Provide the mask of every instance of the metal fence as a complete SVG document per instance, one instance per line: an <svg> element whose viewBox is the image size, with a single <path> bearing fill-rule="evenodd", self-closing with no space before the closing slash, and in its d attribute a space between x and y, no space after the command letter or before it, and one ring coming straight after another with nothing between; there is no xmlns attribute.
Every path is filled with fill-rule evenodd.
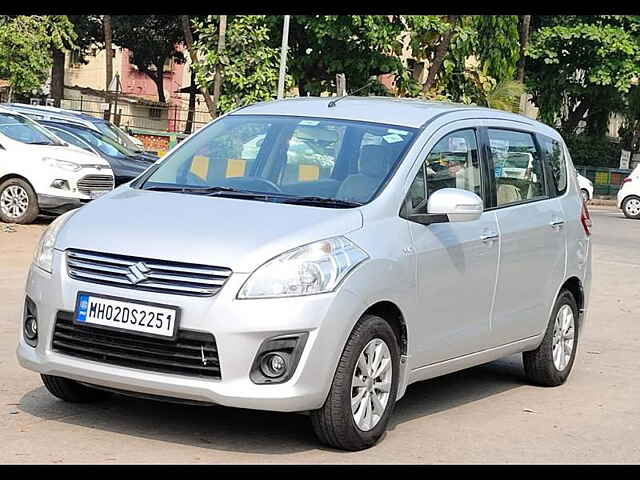
<svg viewBox="0 0 640 480"><path fill-rule="evenodd" d="M135 103L119 98L117 102L113 98L111 104L106 100L97 100L83 96L76 98L63 98L60 102L61 108L77 111L97 117L108 119L117 125L121 126L168 132L191 133L202 127L211 120L208 110L183 108L177 105L158 105L142 103ZM191 112L191 121L189 121L189 112Z"/></svg>
<svg viewBox="0 0 640 480"><path fill-rule="evenodd" d="M594 190L594 195L605 196L615 196L620 188L623 180L626 177L631 173L632 169L619 169L602 167L580 166L576 166L576 170L582 175L589 179L593 182Z"/></svg>

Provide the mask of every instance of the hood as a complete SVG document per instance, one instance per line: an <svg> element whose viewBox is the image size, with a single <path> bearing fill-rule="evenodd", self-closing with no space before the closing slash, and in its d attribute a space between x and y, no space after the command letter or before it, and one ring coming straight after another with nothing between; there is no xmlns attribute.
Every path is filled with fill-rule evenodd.
<svg viewBox="0 0 640 480"><path fill-rule="evenodd" d="M124 185L106 195L85 205L72 215L57 236L55 248L61 250L73 248L158 259L162 259L230 268L237 273L249 273L269 259L288 250L317 240L344 234L362 227L362 214L356 209L339 209L167 192L143 191Z"/></svg>
<svg viewBox="0 0 640 480"><path fill-rule="evenodd" d="M110 167L109 163L95 154L78 148L73 148L69 146L41 145L29 145L21 144L28 148L29 153L35 156L56 158L62 160L71 161L83 165L99 165L109 169Z"/></svg>

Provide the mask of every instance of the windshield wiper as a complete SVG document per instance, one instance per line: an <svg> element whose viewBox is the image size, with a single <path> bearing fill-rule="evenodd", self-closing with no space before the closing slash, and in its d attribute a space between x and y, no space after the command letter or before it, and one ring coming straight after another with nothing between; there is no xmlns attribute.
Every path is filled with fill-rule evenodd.
<svg viewBox="0 0 640 480"><path fill-rule="evenodd" d="M362 203L342 200L331 198L312 196L304 196L300 197L283 198L281 201L284 203L299 204L312 205L316 205L340 207L357 207L363 205Z"/></svg>
<svg viewBox="0 0 640 480"><path fill-rule="evenodd" d="M53 142L47 141L41 141L37 142L28 142L28 144L33 145L58 145L58 144Z"/></svg>

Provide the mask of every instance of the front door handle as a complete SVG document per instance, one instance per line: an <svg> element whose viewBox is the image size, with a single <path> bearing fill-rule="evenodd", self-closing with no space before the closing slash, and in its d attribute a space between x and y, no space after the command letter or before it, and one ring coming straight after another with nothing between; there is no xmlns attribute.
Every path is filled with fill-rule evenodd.
<svg viewBox="0 0 640 480"><path fill-rule="evenodd" d="M561 226L565 224L565 220L561 219L556 219L551 222L550 221L550 226L555 229L556 227L560 228Z"/></svg>
<svg viewBox="0 0 640 480"><path fill-rule="evenodd" d="M496 240L499 238L499 234L494 232L489 232L481 235L481 237L480 237L483 242L487 242L489 241Z"/></svg>

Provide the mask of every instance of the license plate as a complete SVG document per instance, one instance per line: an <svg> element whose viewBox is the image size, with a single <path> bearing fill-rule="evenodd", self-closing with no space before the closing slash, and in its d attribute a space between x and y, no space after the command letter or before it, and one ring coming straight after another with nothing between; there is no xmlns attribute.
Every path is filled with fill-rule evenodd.
<svg viewBox="0 0 640 480"><path fill-rule="evenodd" d="M81 325L88 325L145 335L158 336L175 339L177 331L179 308L170 306L144 302L134 302L123 299L82 292L78 293L74 318L74 323Z"/></svg>
<svg viewBox="0 0 640 480"><path fill-rule="evenodd" d="M91 191L90 190L89 195L91 199L95 199L100 197L107 193L106 191Z"/></svg>

